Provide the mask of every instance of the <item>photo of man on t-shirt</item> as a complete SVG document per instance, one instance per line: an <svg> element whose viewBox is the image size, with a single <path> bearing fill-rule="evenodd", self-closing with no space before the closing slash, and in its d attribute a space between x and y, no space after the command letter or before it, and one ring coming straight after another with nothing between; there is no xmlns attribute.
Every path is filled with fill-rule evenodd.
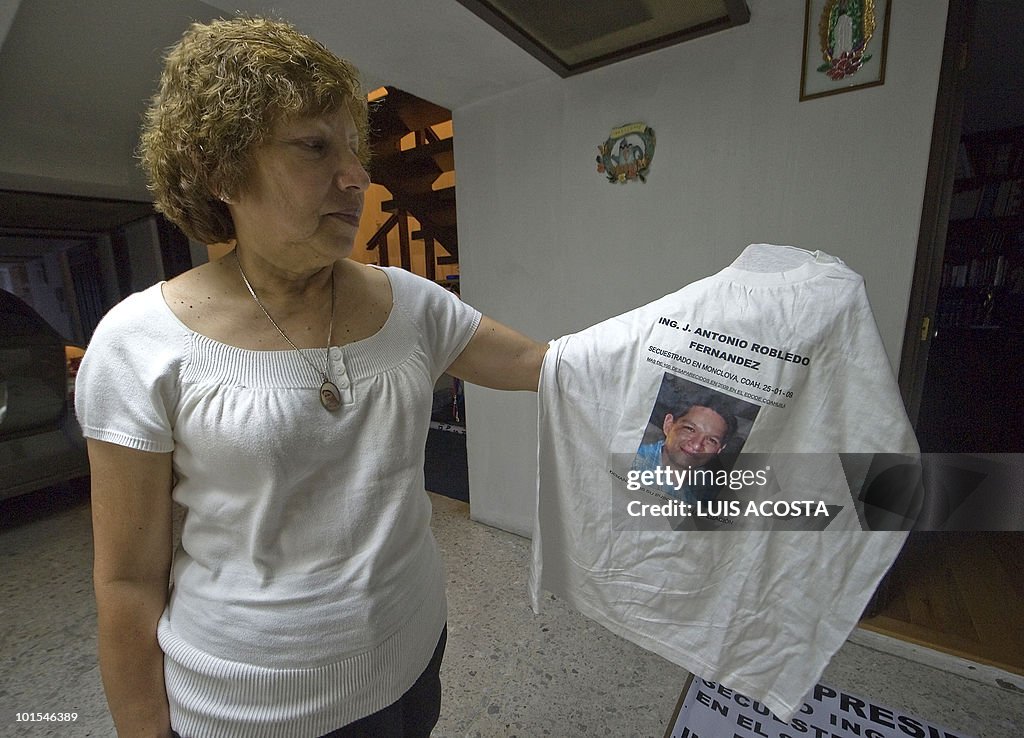
<svg viewBox="0 0 1024 738"><path fill-rule="evenodd" d="M690 504L716 499L721 490L715 480L721 476L716 473L729 468L722 453L728 449L727 458L734 459L746 438L740 431L741 424L748 429L758 407L666 373L651 415L649 425L631 466L635 471L659 471L657 489L668 496ZM750 418L738 417L737 411L741 411Z"/></svg>

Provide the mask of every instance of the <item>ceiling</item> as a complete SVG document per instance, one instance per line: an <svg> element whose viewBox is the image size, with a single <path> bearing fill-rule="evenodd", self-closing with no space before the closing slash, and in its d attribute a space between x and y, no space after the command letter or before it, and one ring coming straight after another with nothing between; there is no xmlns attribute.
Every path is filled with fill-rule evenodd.
<svg viewBox="0 0 1024 738"><path fill-rule="evenodd" d="M0 0L0 226L16 212L3 191L51 193L143 202L149 199L134 157L139 119L158 77L163 49L174 43L188 23L242 11L284 17L361 67L368 90L386 82L454 110L491 96L538 81L559 79L554 71L455 0L209 0ZM1024 29L1024 4L1016 0L980 0L979 32L972 72L980 105L969 105L967 117L975 128L1020 112L1024 95L1020 74L1024 54L1020 30L1007 35L1005 28ZM73 226L74 205L47 212L33 211L32 219ZM757 2L750 0L753 24L757 22ZM633 8L638 0L621 0ZM94 227L82 221L81 230Z"/></svg>
<svg viewBox="0 0 1024 738"><path fill-rule="evenodd" d="M456 0L563 77L575 75L636 55L745 23L751 15L744 0L588 0L584 12L566 12L571 6L546 0Z"/></svg>

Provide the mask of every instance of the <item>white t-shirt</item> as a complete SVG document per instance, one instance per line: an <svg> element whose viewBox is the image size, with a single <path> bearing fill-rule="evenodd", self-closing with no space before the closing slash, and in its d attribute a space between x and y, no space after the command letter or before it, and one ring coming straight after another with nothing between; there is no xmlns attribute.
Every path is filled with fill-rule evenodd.
<svg viewBox="0 0 1024 738"><path fill-rule="evenodd" d="M530 581L535 611L545 588L616 633L667 658L703 678L719 682L765 704L782 719L791 717L853 627L905 538L904 532L865 532L882 518L894 530L905 521L901 506L881 513L857 497L872 454L898 454L915 461L918 449L872 317L861 278L833 256L762 243L748 247L732 266L645 306L553 342L544 363L540 385L539 490ZM737 430L714 460L722 497L737 507L682 507L689 481L681 478L677 495L665 494L664 482L675 486L676 478L642 480L637 475L655 459L666 413L680 414L693 401L734 417ZM758 504L804 500L825 505L803 508L799 517L758 515Z"/></svg>
<svg viewBox="0 0 1024 738"><path fill-rule="evenodd" d="M181 544L174 557L172 594L159 628L173 728L188 738L249 736L316 737L369 714L400 698L427 665L446 620L443 567L429 524L431 506L424 491L423 464L434 382L463 350L478 325L480 314L442 288L400 269L386 269L394 304L385 325L374 336L345 346L303 351L317 367L329 362L331 378L342 393L342 408L331 414L319 403L320 378L295 351L252 351L229 346L188 330L166 306L159 284L124 300L101 321L88 349L77 380L77 411L86 436L146 451L173 452L174 499L186 508Z"/></svg>

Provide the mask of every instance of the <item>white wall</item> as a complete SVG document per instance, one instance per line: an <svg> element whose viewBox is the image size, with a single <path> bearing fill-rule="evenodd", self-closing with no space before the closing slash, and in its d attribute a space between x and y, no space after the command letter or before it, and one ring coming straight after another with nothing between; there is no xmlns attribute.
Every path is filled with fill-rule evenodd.
<svg viewBox="0 0 1024 738"><path fill-rule="evenodd" d="M889 357L898 362L912 277L944 31L946 3L918 0L893 3L885 85L799 103L804 2L749 0L750 24L565 80L541 82L454 110L463 298L483 311L537 338L555 338L650 301L728 265L747 243L763 241L823 250L841 257L864 277ZM472 517L522 534L531 531L535 496L536 400L532 395L506 395L470 386L466 392ZM611 185L595 169L596 148L616 125L643 120L657 132L657 150L647 184Z"/></svg>

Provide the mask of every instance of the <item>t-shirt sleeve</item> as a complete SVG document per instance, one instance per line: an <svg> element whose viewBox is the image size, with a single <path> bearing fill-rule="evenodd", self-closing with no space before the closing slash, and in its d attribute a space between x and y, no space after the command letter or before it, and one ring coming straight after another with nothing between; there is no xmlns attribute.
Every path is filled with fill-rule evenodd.
<svg viewBox="0 0 1024 738"><path fill-rule="evenodd" d="M162 300L159 285L128 298L111 310L99 324L89 344L76 379L76 412L85 437L150 452L170 452L174 448L172 414L178 393L178 370L187 333L160 313L155 300Z"/></svg>
<svg viewBox="0 0 1024 738"><path fill-rule="evenodd" d="M918 454L919 447L912 425L907 416L897 380L892 371L868 299L863 280L859 280L856 287L856 302L851 314L848 346L845 352L848 362L836 376L834 384L838 389L836 406L832 411L834 417L848 418L847 424L859 426L859 434L839 447L841 451L904 454Z"/></svg>
<svg viewBox="0 0 1024 738"><path fill-rule="evenodd" d="M409 313L410 319L418 326L424 341L424 346L432 377L435 381L460 355L474 334L481 320L481 313L463 301L456 295L433 282L403 270L394 269L389 271L394 287L396 304L401 304Z"/></svg>

